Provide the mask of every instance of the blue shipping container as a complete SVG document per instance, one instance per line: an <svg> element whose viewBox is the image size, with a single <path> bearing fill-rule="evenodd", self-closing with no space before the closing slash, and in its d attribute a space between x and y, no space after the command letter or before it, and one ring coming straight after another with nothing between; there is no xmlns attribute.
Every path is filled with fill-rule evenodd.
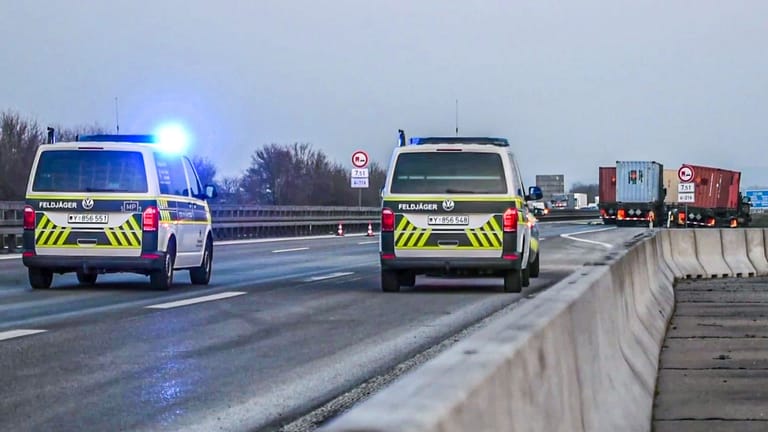
<svg viewBox="0 0 768 432"><path fill-rule="evenodd" d="M651 161L617 161L616 166L616 198L617 202L631 203L645 203L660 202L664 200L663 181L663 165L659 163Z"/></svg>

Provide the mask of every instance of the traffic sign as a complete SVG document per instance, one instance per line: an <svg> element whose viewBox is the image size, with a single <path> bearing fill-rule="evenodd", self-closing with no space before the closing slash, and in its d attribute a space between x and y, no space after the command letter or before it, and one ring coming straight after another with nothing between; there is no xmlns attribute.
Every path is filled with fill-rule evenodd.
<svg viewBox="0 0 768 432"><path fill-rule="evenodd" d="M685 182L692 182L695 173L693 168L689 165L682 165L678 170L678 177L680 181Z"/></svg>
<svg viewBox="0 0 768 432"><path fill-rule="evenodd" d="M762 189L764 190L749 190L745 191L745 196L749 197L751 201L751 207L757 209L764 209L768 208L768 190Z"/></svg>
<svg viewBox="0 0 768 432"><path fill-rule="evenodd" d="M366 168L353 168L351 171L351 177L354 178L368 178L369 176L369 170Z"/></svg>
<svg viewBox="0 0 768 432"><path fill-rule="evenodd" d="M356 150L352 155L352 163L355 168L366 168L369 162L369 157L366 152L361 150Z"/></svg>
<svg viewBox="0 0 768 432"><path fill-rule="evenodd" d="M681 193L694 193L695 191L695 184L693 183L679 183L678 186L678 192Z"/></svg>
<svg viewBox="0 0 768 432"><path fill-rule="evenodd" d="M681 203L694 203L695 201L695 194L686 192L687 193L678 193L678 202Z"/></svg>
<svg viewBox="0 0 768 432"><path fill-rule="evenodd" d="M354 188L368 188L369 186L369 180L366 176L366 178L351 178L351 187Z"/></svg>

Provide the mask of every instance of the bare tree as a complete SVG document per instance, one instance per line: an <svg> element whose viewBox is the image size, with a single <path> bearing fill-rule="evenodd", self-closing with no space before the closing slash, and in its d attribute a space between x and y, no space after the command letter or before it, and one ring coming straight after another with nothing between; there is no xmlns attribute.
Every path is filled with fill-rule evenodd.
<svg viewBox="0 0 768 432"><path fill-rule="evenodd" d="M214 163L210 159L199 156L192 156L192 162L198 175L200 181L203 186L210 184L215 184L215 178L217 173L217 169Z"/></svg>
<svg viewBox="0 0 768 432"><path fill-rule="evenodd" d="M37 147L45 141L45 135L37 122L22 119L18 113L7 111L0 114L0 174L0 200L24 200L26 187Z"/></svg>

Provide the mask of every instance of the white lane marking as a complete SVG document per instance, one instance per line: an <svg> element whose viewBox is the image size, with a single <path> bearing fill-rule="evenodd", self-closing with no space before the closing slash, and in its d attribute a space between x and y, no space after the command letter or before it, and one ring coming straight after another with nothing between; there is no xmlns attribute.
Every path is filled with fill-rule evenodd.
<svg viewBox="0 0 768 432"><path fill-rule="evenodd" d="M272 253L278 253L290 252L306 250L310 249L307 247L298 247L300 248L281 249L277 250L273 250Z"/></svg>
<svg viewBox="0 0 768 432"><path fill-rule="evenodd" d="M332 278L336 278L349 275L354 274L354 272L334 272L336 273L325 274L327 275L314 276L303 280L306 282L311 282L330 279Z"/></svg>
<svg viewBox="0 0 768 432"><path fill-rule="evenodd" d="M312 240L336 238L339 236L333 235L321 235L317 236L292 237L278 238L251 239L247 240L236 240L216 241L214 245L241 245L265 243L288 241L305 240ZM361 237L367 235L364 233L358 233L354 234L345 234L345 236L340 238L349 237Z"/></svg>
<svg viewBox="0 0 768 432"><path fill-rule="evenodd" d="M13 330L2 332L0 332L0 341L21 337L41 333L47 330L25 329L19 329L17 330Z"/></svg>
<svg viewBox="0 0 768 432"><path fill-rule="evenodd" d="M366 241L358 242L358 245L372 244L379 243L379 241L378 240L375 240L371 241Z"/></svg>
<svg viewBox="0 0 768 432"><path fill-rule="evenodd" d="M21 254L15 254L11 255L5 256L0 256L0 261L5 260L17 259L21 258Z"/></svg>
<svg viewBox="0 0 768 432"><path fill-rule="evenodd" d="M575 235L591 233L606 231L617 229L614 227L609 227L611 228L606 228L590 230L581 231L570 233L561 234L560 237L575 241L584 242L586 243L599 245L609 249L612 249L614 246L608 243L598 241L573 237Z"/></svg>
<svg viewBox="0 0 768 432"><path fill-rule="evenodd" d="M246 294L246 292L225 292L206 296L187 299L178 301L146 306L146 308L162 309L166 309L194 304L198 303L218 300L242 295Z"/></svg>

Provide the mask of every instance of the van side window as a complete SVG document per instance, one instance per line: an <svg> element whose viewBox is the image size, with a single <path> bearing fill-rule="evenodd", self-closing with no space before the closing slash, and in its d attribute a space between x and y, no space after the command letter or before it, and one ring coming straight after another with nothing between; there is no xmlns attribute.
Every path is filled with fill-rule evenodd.
<svg viewBox="0 0 768 432"><path fill-rule="evenodd" d="M189 158L183 157L184 165L187 175L192 197L199 197L201 194L201 189L200 183L195 170Z"/></svg>
<svg viewBox="0 0 768 432"><path fill-rule="evenodd" d="M161 194L165 194L183 196L189 196L187 181L182 159L178 157L168 157L163 155L155 154L158 179Z"/></svg>

